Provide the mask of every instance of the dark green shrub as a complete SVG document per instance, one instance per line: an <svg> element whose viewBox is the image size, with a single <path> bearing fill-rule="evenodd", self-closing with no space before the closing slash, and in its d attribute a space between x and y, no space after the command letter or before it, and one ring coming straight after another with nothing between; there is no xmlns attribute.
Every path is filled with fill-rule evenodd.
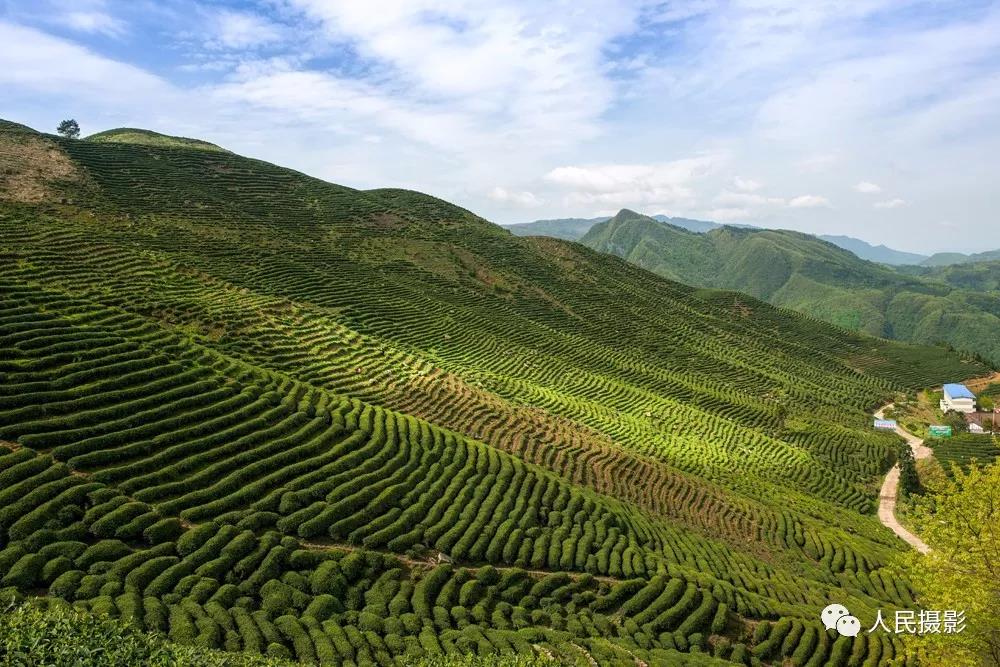
<svg viewBox="0 0 1000 667"><path fill-rule="evenodd" d="M102 518L125 504L129 503L129 499L122 495L115 495L106 501L95 505L87 510L82 520L84 524L92 529L93 525Z"/></svg>
<svg viewBox="0 0 1000 667"><path fill-rule="evenodd" d="M280 518L280 515L274 512L254 512L237 522L236 527L242 530L258 531L267 528L271 528L275 526Z"/></svg>
<svg viewBox="0 0 1000 667"><path fill-rule="evenodd" d="M309 634L295 616L285 615L275 619L274 624L293 647L296 659L302 662L315 663L317 659L314 646Z"/></svg>
<svg viewBox="0 0 1000 667"><path fill-rule="evenodd" d="M69 558L65 556L58 556L46 562L41 575L41 579L43 583L47 584L51 583L64 573L73 569L73 561Z"/></svg>
<svg viewBox="0 0 1000 667"><path fill-rule="evenodd" d="M143 598L143 619L145 627L150 630L154 630L160 632L167 632L169 628L169 613L167 607L159 599L147 596Z"/></svg>
<svg viewBox="0 0 1000 667"><path fill-rule="evenodd" d="M338 562L334 561L325 561L318 566L313 572L310 578L310 584L313 595L328 594L338 597L342 597L350 585L348 581L343 575Z"/></svg>
<svg viewBox="0 0 1000 667"><path fill-rule="evenodd" d="M85 574L82 570L69 570L58 576L50 585L49 589L50 595L69 600L73 600L76 592Z"/></svg>
<svg viewBox="0 0 1000 667"><path fill-rule="evenodd" d="M727 606L723 603L719 603L711 623L710 630L712 634L722 634L725 630L727 626L729 617L729 611Z"/></svg>
<svg viewBox="0 0 1000 667"><path fill-rule="evenodd" d="M106 539L98 542L87 548L75 561L76 567L83 569L88 569L96 563L103 562L112 563L132 553L131 548L122 541L113 539Z"/></svg>
<svg viewBox="0 0 1000 667"><path fill-rule="evenodd" d="M770 622L766 621L762 621L755 627L752 640L755 646L760 644L768 638L772 627Z"/></svg>
<svg viewBox="0 0 1000 667"><path fill-rule="evenodd" d="M259 591L262 598L261 608L271 616L278 616L293 611L296 607L296 598L300 603L309 598L298 591L276 579L272 579L264 584ZM295 596L303 596L298 598Z"/></svg>
<svg viewBox="0 0 1000 667"><path fill-rule="evenodd" d="M133 530L131 534L117 535L118 532L122 530L134 520L150 512L149 506L144 503L136 502L125 502L92 523L90 527L92 533L101 538L112 538L117 536L122 539L128 539L138 536L141 530ZM84 521L86 522L86 515Z"/></svg>
<svg viewBox="0 0 1000 667"><path fill-rule="evenodd" d="M191 529L185 531L176 541L177 552L182 556L188 556L196 551L215 535L219 528L213 522L208 522Z"/></svg>
<svg viewBox="0 0 1000 667"><path fill-rule="evenodd" d="M358 627L363 631L370 631L378 633L382 633L384 630L382 618L372 613L366 611L362 611L359 616L358 621Z"/></svg>
<svg viewBox="0 0 1000 667"><path fill-rule="evenodd" d="M236 604L240 594L238 587L232 584L227 583L221 585L211 597L211 601L216 602L224 608L228 608L232 607Z"/></svg>
<svg viewBox="0 0 1000 667"><path fill-rule="evenodd" d="M87 548L87 543L76 541L64 541L49 544L39 550L39 553L48 559L52 559L61 556L74 560L78 558Z"/></svg>
<svg viewBox="0 0 1000 667"><path fill-rule="evenodd" d="M170 639L182 644L194 644L196 640L198 633L194 620L186 610L180 604L173 604L168 607L169 621L169 635Z"/></svg>
<svg viewBox="0 0 1000 667"><path fill-rule="evenodd" d="M27 554L18 560L0 580L0 585L15 587L22 590L29 589L42 582L43 569L46 564L46 559L39 554Z"/></svg>
<svg viewBox="0 0 1000 667"><path fill-rule="evenodd" d="M219 588L219 584L217 580L205 577L199 577L199 581L193 586L187 596L199 604L205 604Z"/></svg>
<svg viewBox="0 0 1000 667"><path fill-rule="evenodd" d="M191 564L182 560L170 564L149 582L144 591L145 595L156 597L161 597L175 590L179 585L182 579L192 573L193 568Z"/></svg>
<svg viewBox="0 0 1000 667"><path fill-rule="evenodd" d="M179 536L183 534L184 529L179 519L172 517L167 517L159 520L147 527L143 529L142 535L146 542L151 545L163 543L174 542Z"/></svg>
<svg viewBox="0 0 1000 667"><path fill-rule="evenodd" d="M328 594L319 594L308 605L303 613L304 616L312 617L321 622L328 619L334 614L344 611L343 606L338 599Z"/></svg>
<svg viewBox="0 0 1000 667"><path fill-rule="evenodd" d="M23 543L17 542L7 545L0 553L0 573L5 573L9 571L16 562L33 550L28 550Z"/></svg>
<svg viewBox="0 0 1000 667"><path fill-rule="evenodd" d="M123 590L122 583L116 580L108 580L100 587L100 596L114 597L120 594Z"/></svg>

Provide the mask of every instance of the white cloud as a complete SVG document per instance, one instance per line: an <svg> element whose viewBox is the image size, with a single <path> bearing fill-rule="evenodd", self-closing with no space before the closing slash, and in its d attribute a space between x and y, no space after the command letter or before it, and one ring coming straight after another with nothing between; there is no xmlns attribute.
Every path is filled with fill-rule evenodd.
<svg viewBox="0 0 1000 667"><path fill-rule="evenodd" d="M904 199L896 198L894 199L877 202L874 205L875 208L880 209L895 209L903 207L907 205L907 203Z"/></svg>
<svg viewBox="0 0 1000 667"><path fill-rule="evenodd" d="M126 32L126 23L102 11L68 11L54 13L53 18L60 23L74 30L89 33L97 33L115 37L119 36Z"/></svg>
<svg viewBox="0 0 1000 667"><path fill-rule="evenodd" d="M756 193L742 192L722 191L713 199L713 203L726 206L736 205L737 206L750 206L754 207L769 206L784 206L786 203L785 199L777 197L769 197Z"/></svg>
<svg viewBox="0 0 1000 667"><path fill-rule="evenodd" d="M35 0L20 2L10 0L0 3L0 19L9 23L17 23L60 28L83 34L119 38L130 31L130 25L113 11L115 7L107 0Z"/></svg>
<svg viewBox="0 0 1000 667"><path fill-rule="evenodd" d="M666 187L673 187L689 183L694 179L709 172L719 161L713 157L705 156L664 163L646 164L613 164L582 166L564 166L553 169L546 175L546 179L552 182L588 191L603 192L615 191L632 186L649 188Z"/></svg>
<svg viewBox="0 0 1000 667"><path fill-rule="evenodd" d="M728 208L714 208L706 211L705 215L709 220L723 222L730 222L750 219L754 217L748 209L730 207Z"/></svg>
<svg viewBox="0 0 1000 667"><path fill-rule="evenodd" d="M734 187L738 190L744 192L753 192L758 190L762 187L761 183L752 179L746 179L736 176L733 181Z"/></svg>
<svg viewBox="0 0 1000 667"><path fill-rule="evenodd" d="M34 29L0 21L0 84L24 91L62 97L71 89L75 96L104 104L121 104L131 107L138 100L160 104L174 92L171 85L139 68L102 57L85 48Z"/></svg>
<svg viewBox="0 0 1000 667"><path fill-rule="evenodd" d="M490 199L499 202L512 204L526 208L534 208L543 205L544 201L531 192L527 191L511 191L500 186L495 186L487 195Z"/></svg>
<svg viewBox="0 0 1000 667"><path fill-rule="evenodd" d="M815 195L804 195L793 198L788 202L788 206L792 208L817 208L830 207L830 203L828 199L824 197Z"/></svg>
<svg viewBox="0 0 1000 667"><path fill-rule="evenodd" d="M830 144L833 137L851 155L866 154L883 162L887 153L926 147L935 142L945 145L990 117L995 119L1000 83L996 76L995 60L1000 44L1000 13L996 9L971 12L910 23L900 19L879 31L870 30L862 18L892 11L921 13L919 4L898 0L847 3L817 24L794 32L796 39L807 40L793 46L785 85L772 89L759 106L756 117L760 131L771 140L786 145L820 147ZM769 44L761 50L772 53L776 48Z"/></svg>
<svg viewBox="0 0 1000 667"><path fill-rule="evenodd" d="M609 41L632 30L639 11L632 0L617 0L610 3L590 0L574 4L572 12L557 4L511 1L492 3L464 0L442 3L437 0L394 0L376 3L290 0L291 4L322 25L330 40L347 44L378 71L376 86L400 105L432 105L442 112L464 117L466 126L482 136L481 141L504 151L511 145L542 151L565 146L599 135L600 115L614 102L616 89L605 73L604 50Z"/></svg>
<svg viewBox="0 0 1000 667"><path fill-rule="evenodd" d="M814 153L797 160L792 167L798 172L813 173L820 173L825 172L840 161L842 158L841 154L837 152L826 152L822 153Z"/></svg>
<svg viewBox="0 0 1000 667"><path fill-rule="evenodd" d="M370 136L373 124L394 132L407 139L431 145L444 152L459 152L485 149L481 136L476 131L471 117L458 111L449 111L424 103L402 101L365 82L342 78L318 72L286 69L278 62L272 71L254 69L248 76L216 87L209 92L220 102L232 105L247 105L276 112L348 135Z"/></svg>
<svg viewBox="0 0 1000 667"><path fill-rule="evenodd" d="M718 156L703 156L663 163L641 164L613 164L557 167L546 174L545 179L551 183L571 191L564 200L570 205L583 204L622 205L693 205L695 201L694 184L715 170L725 158Z"/></svg>
<svg viewBox="0 0 1000 667"><path fill-rule="evenodd" d="M855 185L854 189L859 193L868 194L875 194L879 193L883 190L879 185L866 181L862 181Z"/></svg>
<svg viewBox="0 0 1000 667"><path fill-rule="evenodd" d="M276 24L255 14L224 9L217 12L210 17L209 21L212 25L208 45L215 48L240 49L252 48L277 42L285 36L285 29Z"/></svg>

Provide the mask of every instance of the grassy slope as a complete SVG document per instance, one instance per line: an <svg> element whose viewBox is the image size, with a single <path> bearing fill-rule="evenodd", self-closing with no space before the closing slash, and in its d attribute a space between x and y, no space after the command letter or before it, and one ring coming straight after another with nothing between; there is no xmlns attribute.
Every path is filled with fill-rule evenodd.
<svg viewBox="0 0 1000 667"><path fill-rule="evenodd" d="M1000 298L996 290L996 267L988 263L936 269L898 271L860 259L849 252L811 236L790 231L723 228L699 236L627 211L607 223L596 225L580 242L590 247L615 254L663 276L698 285L744 291L779 306L796 309L835 324L874 335L924 343L945 342L957 348L977 352L990 359L1000 362L1000 339L994 333L1000 325Z"/></svg>
<svg viewBox="0 0 1000 667"><path fill-rule="evenodd" d="M2 583L30 590L53 586L85 607L123 615L138 604L145 626L212 646L295 652L344 651L334 627L366 632L366 655L525 645L525 632L563 656L572 642L609 658L686 648L711 630L746 644L744 620L786 617L803 639L772 651L816 655L846 650L816 630L815 613L832 594L851 597L853 610L907 602L908 586L887 567L899 546L870 514L878 482L895 446L891 436L868 432L863 410L900 388L984 370L943 351L860 337L736 294L686 288L576 245L549 239L520 239L443 201L403 190L354 191L231 154L170 147L44 139L79 165L77 180L45 184L71 194L76 205L5 204L0 215L0 309L0 438L24 445L5 459L24 487L51 501L34 521L18 522L28 503L4 512L4 554L19 575ZM51 566L53 540L110 549L109 564L90 574L80 553ZM468 565L496 564L473 586L469 571L423 565L428 550ZM669 602L660 615L641 616L646 603L621 606L632 595ZM386 552L350 561L345 541ZM179 514L193 529L145 532ZM330 590L325 560L336 561L344 582ZM225 550L259 558L241 568ZM135 563L148 560L158 566L129 578ZM63 496L41 492L50 482L67 486ZM263 640L250 631L244 612L251 613ZM875 647L847 645L862 656ZM99 547L117 536L123 547Z"/></svg>
<svg viewBox="0 0 1000 667"><path fill-rule="evenodd" d="M167 135L142 129L130 128L119 128L93 134L87 137L85 141L101 143L122 143L154 146L164 148L177 148L196 149L214 151L223 151L226 150L214 144L201 140Z"/></svg>

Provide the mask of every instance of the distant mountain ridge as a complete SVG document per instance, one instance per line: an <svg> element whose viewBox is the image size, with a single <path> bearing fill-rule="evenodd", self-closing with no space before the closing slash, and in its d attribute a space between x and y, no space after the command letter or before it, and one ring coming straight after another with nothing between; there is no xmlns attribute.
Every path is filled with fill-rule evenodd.
<svg viewBox="0 0 1000 667"><path fill-rule="evenodd" d="M572 218L539 220L527 223L505 225L506 229L518 236L530 236L539 235L573 241L578 241L596 224L608 221L610 216L590 218ZM657 220L697 233L702 233L724 226L718 223L708 221L668 216L660 214L651 217Z"/></svg>
<svg viewBox="0 0 1000 667"><path fill-rule="evenodd" d="M1000 259L1000 249L978 253L970 254L943 252L932 255L920 263L924 266L934 267L994 261Z"/></svg>
<svg viewBox="0 0 1000 667"><path fill-rule="evenodd" d="M971 254L952 252L943 252L927 255L897 250L882 244L875 245L854 237L843 235L816 235L816 237L851 252L863 260L894 266L943 266L996 260L1000 260L1000 250ZM542 235L565 240L578 241L595 225L610 220L610 215L605 217L549 219L505 225L506 229L518 236ZM725 226L743 228L760 229L754 226L743 224L729 224L657 214L648 217L697 233L705 233Z"/></svg>
<svg viewBox="0 0 1000 667"><path fill-rule="evenodd" d="M778 306L792 308L849 329L912 342L944 342L1000 362L1000 293L990 262L967 265L980 270L958 272L915 267L905 271L862 259L849 251L817 237L795 231L722 227L698 234L625 209L607 221L595 225L579 242L596 250L614 254L662 276L696 286L739 290Z"/></svg>
<svg viewBox="0 0 1000 667"><path fill-rule="evenodd" d="M869 261L892 265L910 265L919 264L929 258L925 255L901 251L882 245L874 245L853 237L842 235L818 235L818 238L850 251L860 258Z"/></svg>

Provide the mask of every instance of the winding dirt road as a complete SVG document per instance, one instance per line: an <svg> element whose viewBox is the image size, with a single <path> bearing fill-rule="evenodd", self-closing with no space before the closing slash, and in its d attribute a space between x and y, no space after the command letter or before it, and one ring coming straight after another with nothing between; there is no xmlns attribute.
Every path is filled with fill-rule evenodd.
<svg viewBox="0 0 1000 667"><path fill-rule="evenodd" d="M881 488L878 514L879 520L884 525L922 554L928 553L931 549L921 539L902 526L895 517L895 512L900 474L900 467L898 463L887 473ZM897 425L895 432L906 440L914 454L915 459L923 459L931 456L932 450L924 445L924 441ZM874 414L876 418L882 419L886 410L894 407L891 403L877 410Z"/></svg>

